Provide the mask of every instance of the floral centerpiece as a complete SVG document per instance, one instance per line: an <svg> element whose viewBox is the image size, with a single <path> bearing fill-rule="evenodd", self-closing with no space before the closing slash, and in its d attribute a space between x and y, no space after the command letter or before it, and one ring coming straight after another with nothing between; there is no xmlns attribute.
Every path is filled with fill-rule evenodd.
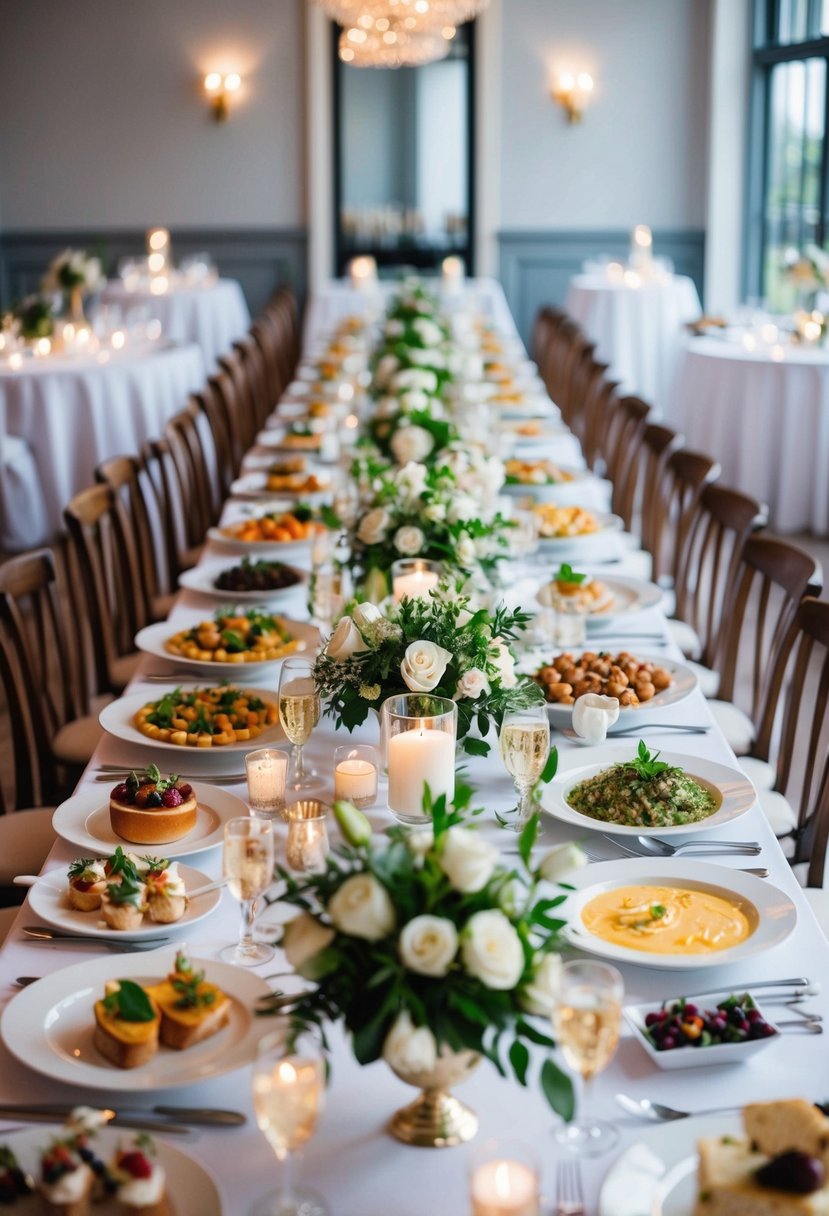
<svg viewBox="0 0 829 1216"><path fill-rule="evenodd" d="M53 311L50 301L42 296L36 294L28 297L15 306L12 312L12 316L17 325L20 335L24 340L33 341L41 338L50 337L53 332Z"/></svg>
<svg viewBox="0 0 829 1216"><path fill-rule="evenodd" d="M542 897L538 889L543 867L533 868L529 861L539 822L536 814L519 837L520 869L499 865L500 851L469 825L472 789L459 786L452 807L441 796L431 808L432 829L415 833L391 827L383 844L373 841L368 820L348 803L334 807L346 843L331 852L324 872L298 877L280 867L277 872L287 887L280 900L302 910L285 926L282 943L289 964L315 987L292 998L278 994L264 1001L263 1013L288 1011L294 1033L317 1026L325 1043L325 1023L343 1020L361 1065L383 1058L401 1078L427 1090L433 1105L453 1062L459 1062L461 1076L482 1056L526 1086L532 1065L529 1043L548 1049L539 1071L540 1086L551 1107L566 1120L573 1118L574 1100L571 1082L548 1055L555 1042L527 1019L535 1015L550 1019L560 961L555 951L565 922L554 914L566 896ZM445 1144L457 1099L447 1099L435 1121L435 1139L413 1142ZM411 1142L412 1107L393 1119L392 1132Z"/></svg>
<svg viewBox="0 0 829 1216"><path fill-rule="evenodd" d="M427 598L406 598L390 608L385 616L371 603L356 604L341 621L314 663L314 679L327 714L350 731L365 721L371 709L378 710L387 697L404 692L427 693L456 700L458 711L457 735L467 753L486 756L490 748L485 739L468 737L474 723L485 736L492 721L499 727L505 713L544 702L541 688L531 680L516 674L510 644L531 618L525 613L499 607L492 615L486 608L471 612L469 599L444 586Z"/></svg>
<svg viewBox="0 0 829 1216"><path fill-rule="evenodd" d="M61 292L67 297L70 316L77 321L83 321L83 295L99 290L105 281L102 271L100 259L89 255L86 251L80 250L66 249L56 256L50 264L42 282L42 290L48 292Z"/></svg>
<svg viewBox="0 0 829 1216"><path fill-rule="evenodd" d="M787 250L784 260L784 270L789 281L802 291L813 292L829 289L829 252L813 244L807 244L801 253L794 248Z"/></svg>

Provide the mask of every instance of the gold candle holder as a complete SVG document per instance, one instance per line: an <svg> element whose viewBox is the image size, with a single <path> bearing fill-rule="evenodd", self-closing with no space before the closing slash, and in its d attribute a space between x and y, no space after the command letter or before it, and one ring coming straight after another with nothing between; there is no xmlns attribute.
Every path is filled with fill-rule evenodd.
<svg viewBox="0 0 829 1216"><path fill-rule="evenodd" d="M327 828L327 817L331 808L327 804L315 799L306 799L291 804L286 811L288 830L286 846L286 860L289 868L302 872L319 872L325 870L327 857L330 850Z"/></svg>

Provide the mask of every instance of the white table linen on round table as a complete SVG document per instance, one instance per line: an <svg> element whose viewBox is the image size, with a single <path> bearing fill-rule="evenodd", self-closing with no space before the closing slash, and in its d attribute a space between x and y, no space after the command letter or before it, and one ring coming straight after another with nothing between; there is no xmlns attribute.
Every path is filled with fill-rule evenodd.
<svg viewBox="0 0 829 1216"><path fill-rule="evenodd" d="M609 365L609 376L621 383L623 391L640 396L668 418L672 417L670 394L673 372L680 347L683 324L698 318L701 312L700 300L693 281L687 276L672 275L663 280L644 281L638 286L612 282L603 276L583 274L571 279L566 301L567 312L576 319L596 346L596 359Z"/></svg>
<svg viewBox="0 0 829 1216"><path fill-rule="evenodd" d="M108 282L101 296L100 304L120 307L125 325L129 325L130 313L140 309L161 321L164 338L177 342L194 343L201 348L208 373L215 370L218 357L227 353L234 342L244 336L250 325L250 314L240 283L230 279L219 279L215 284L201 288L174 285L165 293L155 294L148 289L128 290L119 279Z"/></svg>
<svg viewBox="0 0 829 1216"><path fill-rule="evenodd" d="M32 515L25 537L21 536L21 485L9 501L5 479L0 484L0 530L6 531L4 518L12 513L16 548L44 543L62 527L62 511L74 494L93 483L96 464L113 456L136 454L147 439L161 434L168 419L185 406L188 394L200 388L205 378L204 360L198 346L164 343L109 353L103 363L98 356L54 357L28 360L19 372L0 366L0 434L25 441L33 457L38 482L30 487Z"/></svg>
<svg viewBox="0 0 829 1216"><path fill-rule="evenodd" d="M689 447L715 454L722 467L722 480L769 505L771 526L782 532L811 531L818 535L829 535L829 352L812 348L776 347L784 356L774 360L768 350L751 352L733 342L704 337L688 340L678 362L675 386L676 425L685 433Z"/></svg>

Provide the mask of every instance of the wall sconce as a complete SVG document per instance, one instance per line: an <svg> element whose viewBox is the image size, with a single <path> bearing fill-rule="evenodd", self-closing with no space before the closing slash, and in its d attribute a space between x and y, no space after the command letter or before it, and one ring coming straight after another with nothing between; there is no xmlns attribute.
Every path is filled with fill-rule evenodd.
<svg viewBox="0 0 829 1216"><path fill-rule="evenodd" d="M210 103L215 121L222 122L227 119L229 112L229 94L236 92L241 86L241 76L236 72L223 75L218 72L211 72L204 76L203 84Z"/></svg>
<svg viewBox="0 0 829 1216"><path fill-rule="evenodd" d="M573 73L567 72L560 75L552 91L552 96L564 109L571 124L582 121L584 109L588 99L593 90L594 84L592 77L586 72Z"/></svg>

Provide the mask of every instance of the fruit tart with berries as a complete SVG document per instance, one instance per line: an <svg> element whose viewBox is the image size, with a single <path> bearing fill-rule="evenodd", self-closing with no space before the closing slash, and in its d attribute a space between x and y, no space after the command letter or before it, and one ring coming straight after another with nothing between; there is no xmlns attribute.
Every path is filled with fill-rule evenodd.
<svg viewBox="0 0 829 1216"><path fill-rule="evenodd" d="M142 773L131 772L128 777L111 791L109 804L111 825L116 835L129 842L143 844L159 844L172 842L182 838L196 826L197 801L191 786L179 780L175 774L163 779L157 766L153 763Z"/></svg>

